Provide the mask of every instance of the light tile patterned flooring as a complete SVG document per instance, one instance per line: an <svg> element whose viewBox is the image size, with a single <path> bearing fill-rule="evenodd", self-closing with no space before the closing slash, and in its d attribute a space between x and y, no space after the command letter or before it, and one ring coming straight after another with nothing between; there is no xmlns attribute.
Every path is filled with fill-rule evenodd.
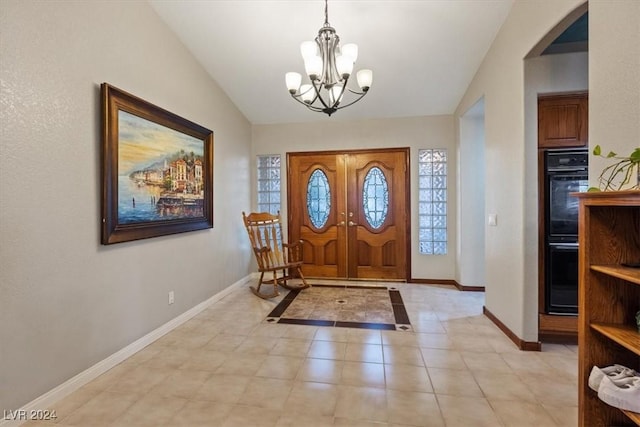
<svg viewBox="0 0 640 427"><path fill-rule="evenodd" d="M407 284L393 284L399 287L413 327L411 332L368 330L264 323L264 318L287 292L283 290L279 298L267 302L256 297L245 286L233 292L181 326L51 407L57 414L57 426L231 426L236 427L399 426L577 426L577 346L543 345L543 352L521 352L481 313L485 294L461 292L451 287ZM51 426L51 423L31 421L28 426Z"/></svg>
<svg viewBox="0 0 640 427"><path fill-rule="evenodd" d="M303 291L292 291L290 295L285 296L281 303L268 316L267 322L274 322L323 326L359 327L366 329L409 330L410 326L401 296L395 286L386 286L378 284L374 286L350 282L347 286L333 283L329 285L320 284L316 280L316 285Z"/></svg>

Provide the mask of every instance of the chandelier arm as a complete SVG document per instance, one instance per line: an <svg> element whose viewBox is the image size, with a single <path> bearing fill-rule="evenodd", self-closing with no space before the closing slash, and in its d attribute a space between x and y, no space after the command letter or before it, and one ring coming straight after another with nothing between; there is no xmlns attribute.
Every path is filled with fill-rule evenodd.
<svg viewBox="0 0 640 427"><path fill-rule="evenodd" d="M325 108L326 109L332 109L335 107L334 106L330 106L326 103L321 94L320 91L323 88L323 84L321 83L317 86L316 87L315 81L312 80L312 85L314 88L316 92L316 98L311 104L316 101L315 100L319 99L322 104ZM335 101L334 104L335 105Z"/></svg>
<svg viewBox="0 0 640 427"><path fill-rule="evenodd" d="M346 77L343 82L342 88L339 95L336 98L334 104L337 108L337 106L340 102L342 98L342 97L347 89L348 77Z"/></svg>
<svg viewBox="0 0 640 427"><path fill-rule="evenodd" d="M303 100L301 101L303 94L302 92L301 92L296 95L297 94L291 94L291 96L299 102L300 102L306 105L307 104L308 103ZM314 97L308 104L313 104L318 98L318 93L314 88L315 95ZM308 89L308 90L303 93L305 94L312 89Z"/></svg>
<svg viewBox="0 0 640 427"><path fill-rule="evenodd" d="M339 106L340 107L335 107L336 110L340 109L345 108L354 104L359 101L365 96L367 92L364 92L357 98L351 102L347 104Z"/></svg>
<svg viewBox="0 0 640 427"><path fill-rule="evenodd" d="M300 100L300 95L291 95L294 100L304 105L306 105L306 103Z"/></svg>
<svg viewBox="0 0 640 427"><path fill-rule="evenodd" d="M291 96L294 100L303 105L309 109L315 112L324 112L325 109L311 104L316 101L315 100L314 98L314 101L310 103L306 103L306 102L300 100L301 96L292 94Z"/></svg>
<svg viewBox="0 0 640 427"><path fill-rule="evenodd" d="M346 89L351 93L356 95L363 96L367 93L369 92L367 91L363 91L361 92L353 90L349 88Z"/></svg>
<svg viewBox="0 0 640 427"><path fill-rule="evenodd" d="M307 108L311 110L311 111L318 112L325 112L325 109L320 108L315 106L307 105Z"/></svg>
<svg viewBox="0 0 640 427"><path fill-rule="evenodd" d="M323 112L326 111L322 108L313 105L307 104L303 104L310 110L316 112Z"/></svg>

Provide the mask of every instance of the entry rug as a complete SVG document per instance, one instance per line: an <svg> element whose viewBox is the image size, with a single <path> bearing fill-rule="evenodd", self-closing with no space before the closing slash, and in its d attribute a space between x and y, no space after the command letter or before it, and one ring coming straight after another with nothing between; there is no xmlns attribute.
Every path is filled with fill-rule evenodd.
<svg viewBox="0 0 640 427"><path fill-rule="evenodd" d="M273 323L306 325L317 326L329 326L368 329L411 331L410 321L399 290L394 287L376 286L340 285L327 285L323 284L300 290L292 290L285 297L267 317L264 322Z"/></svg>

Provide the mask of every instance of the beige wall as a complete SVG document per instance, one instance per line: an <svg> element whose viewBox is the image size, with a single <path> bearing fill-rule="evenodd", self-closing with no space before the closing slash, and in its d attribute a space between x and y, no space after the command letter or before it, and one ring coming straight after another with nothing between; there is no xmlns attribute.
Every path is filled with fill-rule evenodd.
<svg viewBox="0 0 640 427"><path fill-rule="evenodd" d="M525 316L526 308L533 303L526 299L524 269L525 247L525 163L524 59L528 53L554 26L583 1L577 0L541 0L536 2L526 1L516 1L502 27L456 111L457 119L484 95L485 106L485 214L498 214L498 226L485 228L486 307L519 337L527 341L537 341L537 324Z"/></svg>
<svg viewBox="0 0 640 427"><path fill-rule="evenodd" d="M409 147L411 159L411 218L412 278L453 279L455 272L455 213L456 209L455 198L456 179L455 172L456 159L455 142L455 135L452 116L438 116L345 122L340 122L337 116L323 123L292 124L284 125L253 125L253 154L252 165L255 165L255 156L263 154L281 154L283 161L282 202L283 214L286 215L286 160L286 152L394 147ZM449 229L448 255L443 256L434 256L420 255L418 251L417 180L417 158L418 150L424 148L447 148L449 157L448 196L448 213L447 218Z"/></svg>
<svg viewBox="0 0 640 427"><path fill-rule="evenodd" d="M456 268L456 282L465 286L485 286L486 282L485 259L485 219L486 215L484 209L486 187L484 183L485 175L485 159L484 100L481 99L459 119L458 139L458 177L457 200L458 204L457 215Z"/></svg>
<svg viewBox="0 0 640 427"><path fill-rule="evenodd" d="M249 207L249 166L251 135L250 124L145 2L68 2L3 0L0 4L0 79L1 85L0 206L0 410L15 410L249 274L250 255L239 213ZM215 131L214 229L109 246L100 246L100 130L99 85L105 81ZM175 290L175 304L168 306L167 291Z"/></svg>
<svg viewBox="0 0 640 427"><path fill-rule="evenodd" d="M599 143L603 150L616 152L627 157L635 147L640 147L640 0L589 0L589 82L590 92L589 115L589 136L591 149ZM592 156L590 160L590 184L598 187L598 178L603 168L609 165L610 161Z"/></svg>

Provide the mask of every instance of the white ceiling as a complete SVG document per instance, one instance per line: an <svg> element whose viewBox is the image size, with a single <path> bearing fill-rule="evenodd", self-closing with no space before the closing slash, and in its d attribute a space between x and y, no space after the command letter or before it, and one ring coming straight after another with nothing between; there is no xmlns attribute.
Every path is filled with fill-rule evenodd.
<svg viewBox="0 0 640 427"><path fill-rule="evenodd" d="M336 30L342 44L351 42L359 45L359 55L355 69L369 68L373 70L373 83L369 94L358 103L335 113L329 118L324 114L310 111L291 99L285 86L284 75L288 70L304 74L304 67L299 48L301 42L315 38L324 21L324 0L275 1L263 0L208 1L150 0L152 6L248 119L252 124L263 124L450 114L454 111L509 11L514 0L462 0L364 1L332 0L328 2L329 22Z"/></svg>

